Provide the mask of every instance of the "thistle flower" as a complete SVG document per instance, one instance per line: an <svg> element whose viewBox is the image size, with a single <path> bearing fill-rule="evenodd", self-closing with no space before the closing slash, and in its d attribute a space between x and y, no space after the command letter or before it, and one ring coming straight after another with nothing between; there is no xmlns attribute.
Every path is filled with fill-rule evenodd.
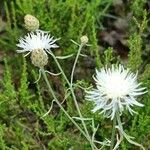
<svg viewBox="0 0 150 150"><path fill-rule="evenodd" d="M58 40L60 39L53 39L53 37L49 37L51 36L47 33L49 32L45 32L43 31L39 30L37 31L26 34L28 35L23 38L20 38L19 40L19 44L16 45L20 48L21 48L21 50L17 50L18 54L19 53L29 52L24 56L26 56L33 51L39 49L41 49L49 53L51 52L51 48L58 48L59 46L54 43Z"/></svg>
<svg viewBox="0 0 150 150"><path fill-rule="evenodd" d="M38 82L40 80L41 76L41 72L43 71L48 73L52 75L58 75L61 73L57 73L57 74L44 70L44 66L47 65L48 61L48 57L47 53L51 54L51 48L55 48L59 47L54 43L59 39L52 39L54 38L49 36L48 32L47 32L39 30L35 30L37 31L29 33L24 38L20 38L19 40L19 44L16 45L21 48L21 50L17 50L18 53L28 53L25 56L29 55L31 52L31 60L32 64L38 67L39 67L39 76L36 82Z"/></svg>
<svg viewBox="0 0 150 150"><path fill-rule="evenodd" d="M113 64L111 68L102 68L100 71L96 70L96 77L94 77L96 84L97 89L91 89L93 90L87 92L86 99L94 102L95 104L95 108L91 111L95 112L99 110L103 110L99 114L103 113L106 117L110 118L110 116L112 121L114 117L116 113L118 111L121 115L125 108L131 113L131 114L136 113L132 108L135 104L135 106L143 107L143 104L140 103L136 100L137 96L144 94L146 92L144 87L140 88L141 83L137 83L137 74L135 74L129 71L129 69L124 69L123 65L118 65L120 66L116 67L115 68Z"/></svg>

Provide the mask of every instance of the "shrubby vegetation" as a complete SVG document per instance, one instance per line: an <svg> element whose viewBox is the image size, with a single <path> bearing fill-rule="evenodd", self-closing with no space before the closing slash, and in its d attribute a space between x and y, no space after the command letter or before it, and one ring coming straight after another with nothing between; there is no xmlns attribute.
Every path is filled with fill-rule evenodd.
<svg viewBox="0 0 150 150"><path fill-rule="evenodd" d="M121 63L130 68L133 72L139 71L139 80L149 91L138 99L145 105L143 108L136 108L138 114L133 116L126 112L122 119L125 124L126 132L130 135L134 136L138 142L143 144L146 149L150 149L149 139L150 135L150 64L148 42L147 38L149 34L148 25L149 23L147 11L145 9L146 1L134 0L124 5L124 13L131 12L131 17L128 23L126 45L129 51L128 56L125 60L116 52L115 47L104 42L100 38L99 33L106 30L112 29L112 27L108 22L113 21L111 16L114 12L112 11L117 4L117 0L90 0L39 0L20 0L10 1L4 0L3 4L4 20L6 23L5 27L1 34L0 41L0 49L4 54L3 60L1 60L1 64L4 65L4 71L0 81L1 88L0 99L0 149L5 150L28 150L32 149L34 150L49 149L53 150L68 149L84 149L86 150L91 149L89 143L65 115L55 102L51 111L46 117L42 116L50 109L53 98L49 93L42 77L38 83L34 83L38 77L38 69L31 64L29 57L24 58L16 53L17 48L18 38L28 32L24 27L23 19L26 14L31 14L37 17L40 22L40 29L50 31L50 34L57 38L61 38L57 43L60 48L52 50L55 55L63 55L76 54L78 49L77 45L73 44L70 39L79 42L82 35L88 35L90 46L82 48L82 53L87 57L80 57L74 75L75 93L83 116L89 118L94 118L96 126L99 124L99 128L96 134L96 139L101 141L111 136L112 122L97 113L92 114L91 110L93 105L84 98L85 94L83 89L78 87L88 88L93 80L91 78L96 68L100 68L105 65L109 65L113 63ZM72 97L68 92L67 100L63 101L68 89L67 83L62 76L53 76L49 75L48 78L59 100L67 112L72 116L78 116ZM76 55L64 60L59 61L68 77L70 77L71 69ZM55 72L59 72L58 68L51 57L46 69ZM124 140L121 145L122 150L130 150L137 149ZM91 132L90 122L87 121L88 130ZM116 18L122 17L118 15ZM81 121L77 122L81 125Z"/></svg>

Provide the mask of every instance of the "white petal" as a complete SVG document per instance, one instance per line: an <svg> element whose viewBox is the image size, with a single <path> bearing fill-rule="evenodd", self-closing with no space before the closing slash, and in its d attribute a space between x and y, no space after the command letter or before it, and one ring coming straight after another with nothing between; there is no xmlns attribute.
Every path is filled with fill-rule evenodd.
<svg viewBox="0 0 150 150"><path fill-rule="evenodd" d="M37 30L37 31L29 33L23 38L21 38L19 39L19 43L17 45L18 47L22 49L22 50L16 52L21 52L19 53L30 51L37 49L42 49L46 51L51 50L51 48L58 48L59 46L55 44L56 41L60 39L52 39L55 37L50 37L49 33L48 32L40 31L42 30Z"/></svg>
<svg viewBox="0 0 150 150"><path fill-rule="evenodd" d="M110 117L113 119L116 112L117 111L119 111L121 115L125 108L132 114L137 112L134 112L131 107L137 106L141 107L145 106L137 101L136 100L137 96L145 94L147 92L145 87L141 87L141 83L137 83L137 72L136 74L132 73L129 69L125 69L122 64L118 66L112 65L111 68L105 67L104 67L99 70L96 69L96 75L93 77L96 85L96 89L92 89L92 90L87 92L86 99L94 102L95 104L93 111L94 112L101 110L100 114L104 114L105 116Z"/></svg>

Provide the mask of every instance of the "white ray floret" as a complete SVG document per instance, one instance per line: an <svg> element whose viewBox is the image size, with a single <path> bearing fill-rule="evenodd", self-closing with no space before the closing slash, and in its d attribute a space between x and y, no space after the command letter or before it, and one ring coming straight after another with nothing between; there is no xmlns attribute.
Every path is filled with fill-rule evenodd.
<svg viewBox="0 0 150 150"><path fill-rule="evenodd" d="M99 70L101 71L96 70L96 75L94 78L96 85L97 88L90 91L87 91L86 99L94 102L95 104L95 108L91 111L95 112L99 110L107 117L111 117L111 121L113 119L117 111L118 111L121 115L125 108L131 113L131 114L136 113L132 108L134 105L142 107L145 106L136 100L137 96L144 94L146 91L144 87L140 87L141 83L137 83L137 74L132 73L129 69L124 69L123 65L118 65L120 66L116 67L112 64L111 68L103 68Z"/></svg>
<svg viewBox="0 0 150 150"><path fill-rule="evenodd" d="M27 55L31 52L36 49L42 49L49 53L51 52L51 48L56 48L60 47L56 44L55 43L55 42L60 39L54 39L53 35L52 38L49 33L41 30L37 30L34 32L28 33L24 38L20 38L19 40L19 44L18 42L17 46L22 49L16 51L19 53L22 53L27 52Z"/></svg>

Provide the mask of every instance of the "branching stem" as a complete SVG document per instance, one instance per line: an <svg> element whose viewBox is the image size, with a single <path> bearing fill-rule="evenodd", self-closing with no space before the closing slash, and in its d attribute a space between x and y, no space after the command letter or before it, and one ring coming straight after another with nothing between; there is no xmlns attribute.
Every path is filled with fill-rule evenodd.
<svg viewBox="0 0 150 150"><path fill-rule="evenodd" d="M74 92L73 88L64 72L62 68L54 54L52 52L50 53L58 67L63 76L67 83L69 87L74 101L75 105L76 108L80 118L84 118L83 117L80 110L76 97L74 93ZM89 141L93 150L94 150L94 147L96 147L92 141L92 138L90 136L85 123L84 120L81 119L82 124L86 134L86 137L88 137L88 141Z"/></svg>
<svg viewBox="0 0 150 150"><path fill-rule="evenodd" d="M41 72L46 83L50 93L51 93L53 97L55 102L57 103L60 108L70 120L78 129L86 138L90 143L91 145L92 150L94 150L95 145L93 143L91 140L91 139L80 127L74 120L67 112L62 106L61 103L60 103L55 95L55 94L49 82L44 69L41 69Z"/></svg>

